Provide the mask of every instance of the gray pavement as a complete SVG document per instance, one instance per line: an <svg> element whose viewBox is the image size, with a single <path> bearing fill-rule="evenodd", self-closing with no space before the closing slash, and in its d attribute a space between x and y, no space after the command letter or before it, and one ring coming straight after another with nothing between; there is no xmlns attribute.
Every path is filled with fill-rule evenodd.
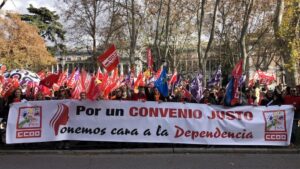
<svg viewBox="0 0 300 169"><path fill-rule="evenodd" d="M28 154L35 155L41 154L58 155L64 154L67 155L90 155L113 154L300 154L300 148L273 148L275 147L267 148L259 148L255 147L247 148L239 147L241 148L216 148L212 147L210 148L142 148L120 149L99 149L71 150L73 149L67 150L49 150L27 149L0 149L0 155Z"/></svg>
<svg viewBox="0 0 300 169"><path fill-rule="evenodd" d="M27 154L0 154L0 168L3 169L103 169L179 169L254 169L298 169L300 165L300 154L247 154L236 153L232 154L220 153L212 153L208 154L204 153L196 154L198 153L168 153L160 154L162 153L126 154L128 153L120 154L45 154Z"/></svg>

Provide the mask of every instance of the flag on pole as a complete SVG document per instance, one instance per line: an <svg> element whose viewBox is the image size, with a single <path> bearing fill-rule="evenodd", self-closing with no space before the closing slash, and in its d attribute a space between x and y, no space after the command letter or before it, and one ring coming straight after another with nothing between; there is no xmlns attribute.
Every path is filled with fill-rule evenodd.
<svg viewBox="0 0 300 169"><path fill-rule="evenodd" d="M173 83L174 85L177 80L177 72L175 69L174 73L169 81L169 84L173 85Z"/></svg>
<svg viewBox="0 0 300 169"><path fill-rule="evenodd" d="M191 94L196 101L199 102L202 97L203 87L203 75L200 73L198 73L198 74L192 81L189 86L189 89Z"/></svg>
<svg viewBox="0 0 300 169"><path fill-rule="evenodd" d="M158 69L155 75L155 76L157 80L160 76L162 71L161 67L160 69Z"/></svg>
<svg viewBox="0 0 300 169"><path fill-rule="evenodd" d="M66 81L67 81L68 77L68 72L66 69L64 72L60 73L59 78L57 82L57 83L59 86L63 86Z"/></svg>
<svg viewBox="0 0 300 169"><path fill-rule="evenodd" d="M176 82L174 84L175 87L181 86L181 85L183 78L181 74L177 74Z"/></svg>
<svg viewBox="0 0 300 169"><path fill-rule="evenodd" d="M231 102L233 99L233 93L234 89L233 91L234 78L232 77L226 87L226 91L224 101L225 106L231 106Z"/></svg>
<svg viewBox="0 0 300 169"><path fill-rule="evenodd" d="M166 97L168 96L168 90L167 75L167 71L166 69L168 68L164 67L163 68L162 72L161 72L159 77L154 83L154 85L163 96Z"/></svg>
<svg viewBox="0 0 300 169"><path fill-rule="evenodd" d="M58 82L60 75L58 74L52 74L48 76L47 77L40 81L40 85L43 85L49 88L52 88L53 84Z"/></svg>
<svg viewBox="0 0 300 169"><path fill-rule="evenodd" d="M153 59L152 55L151 50L150 48L147 48L147 57L148 69L150 69L150 71L153 71Z"/></svg>
<svg viewBox="0 0 300 169"><path fill-rule="evenodd" d="M8 78L5 82L2 87L1 96L5 98L9 96L13 93L13 91L19 87L19 82L17 78Z"/></svg>
<svg viewBox="0 0 300 169"><path fill-rule="evenodd" d="M74 89L75 86L80 74L79 70L76 70L74 69L71 74L68 80L67 85L68 87Z"/></svg>
<svg viewBox="0 0 300 169"><path fill-rule="evenodd" d="M214 74L211 79L208 83L208 86L212 87L217 85L220 84L221 79L222 75L221 69L221 65L220 64L217 70Z"/></svg>
<svg viewBox="0 0 300 169"><path fill-rule="evenodd" d="M115 45L113 45L108 49L103 53L103 54L98 57L98 60L103 66L107 71L107 72L111 72L113 70L118 66L119 62L119 57L116 50Z"/></svg>
<svg viewBox="0 0 300 169"><path fill-rule="evenodd" d="M225 99L224 104L227 106L231 106L237 104L239 100L239 92L240 82L241 84L243 78L240 77L242 77L243 69L242 71L243 65L243 60L241 59L236 65L233 70L232 73L232 77L227 86L226 89Z"/></svg>

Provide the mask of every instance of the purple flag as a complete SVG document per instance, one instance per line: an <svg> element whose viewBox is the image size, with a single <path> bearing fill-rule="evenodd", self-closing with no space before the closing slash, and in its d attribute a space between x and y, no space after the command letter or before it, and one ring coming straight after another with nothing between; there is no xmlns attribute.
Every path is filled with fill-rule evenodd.
<svg viewBox="0 0 300 169"><path fill-rule="evenodd" d="M208 82L208 86L212 87L213 86L218 85L220 83L222 75L221 69L221 65L220 64L217 70L213 76L212 76L210 81Z"/></svg>
<svg viewBox="0 0 300 169"><path fill-rule="evenodd" d="M192 81L189 86L190 93L191 93L194 99L198 102L199 102L202 97L203 87L203 76L200 72Z"/></svg>

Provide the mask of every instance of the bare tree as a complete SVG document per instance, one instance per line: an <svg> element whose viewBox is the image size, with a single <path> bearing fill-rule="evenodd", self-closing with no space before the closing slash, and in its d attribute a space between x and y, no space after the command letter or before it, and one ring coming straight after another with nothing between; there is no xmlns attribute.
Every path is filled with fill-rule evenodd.
<svg viewBox="0 0 300 169"><path fill-rule="evenodd" d="M156 49L156 53L157 55L156 60L156 64L160 63L159 62L159 58L161 58L160 52L160 48L158 44L159 37L160 23L161 14L162 10L163 0L160 0L158 12L157 17L156 23L155 34L154 45Z"/></svg>
<svg viewBox="0 0 300 169"><path fill-rule="evenodd" d="M204 75L206 75L206 66L209 53L210 50L214 39L215 31L216 15L219 3L220 3L220 0L216 0L216 2L214 8L212 20L212 24L210 32L210 36L207 47L206 48L205 53L202 59L202 67L203 65L202 70ZM206 85L206 83L203 84Z"/></svg>
<svg viewBox="0 0 300 169"><path fill-rule="evenodd" d="M247 74L246 78L247 77L246 81L248 82L249 78L249 57L247 53L246 38L249 25L249 22L250 16L254 2L254 0L245 0L247 1L243 1L243 2L245 9L243 17L243 21L242 28L241 32L240 41L241 56L243 60L243 69L245 73L245 70Z"/></svg>
<svg viewBox="0 0 300 169"><path fill-rule="evenodd" d="M3 6L4 6L7 1L8 0L2 0L2 2L0 4L0 8L1 10Z"/></svg>
<svg viewBox="0 0 300 169"><path fill-rule="evenodd" d="M105 4L104 0L65 0L63 1L64 3L62 9L65 20L68 24L69 25L68 30L71 30L72 34L71 38L73 37L76 41L86 39L91 39L92 43L92 54L95 61L96 57L97 47L99 43L99 39L100 33L99 34L100 27L101 17L103 13ZM84 45L88 45L86 41Z"/></svg>
<svg viewBox="0 0 300 169"><path fill-rule="evenodd" d="M204 17L205 10L204 12L206 1L207 0L201 0L201 3L200 0L197 4L197 23L198 33L197 31L198 35L197 46L198 60L199 70L201 70L205 69L202 64L202 50L201 46L202 38L201 40L202 33L202 29Z"/></svg>
<svg viewBox="0 0 300 169"><path fill-rule="evenodd" d="M169 41L170 27L169 29L170 25L170 21L171 9L172 0L168 0L167 8L166 23L166 27L165 32L166 30L165 37L165 51L164 58L163 58L166 62L167 60L167 58L169 50Z"/></svg>

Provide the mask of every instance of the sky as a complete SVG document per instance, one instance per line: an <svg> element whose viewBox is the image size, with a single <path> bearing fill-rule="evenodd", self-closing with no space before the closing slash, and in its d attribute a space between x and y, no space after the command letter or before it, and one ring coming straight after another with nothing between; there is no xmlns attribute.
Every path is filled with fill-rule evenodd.
<svg viewBox="0 0 300 169"><path fill-rule="evenodd" d="M56 10L56 4L57 0L8 0L4 6L3 8L4 10L8 10L20 13L27 13L27 6L28 8L30 3L31 4L35 7L46 7L50 10Z"/></svg>

